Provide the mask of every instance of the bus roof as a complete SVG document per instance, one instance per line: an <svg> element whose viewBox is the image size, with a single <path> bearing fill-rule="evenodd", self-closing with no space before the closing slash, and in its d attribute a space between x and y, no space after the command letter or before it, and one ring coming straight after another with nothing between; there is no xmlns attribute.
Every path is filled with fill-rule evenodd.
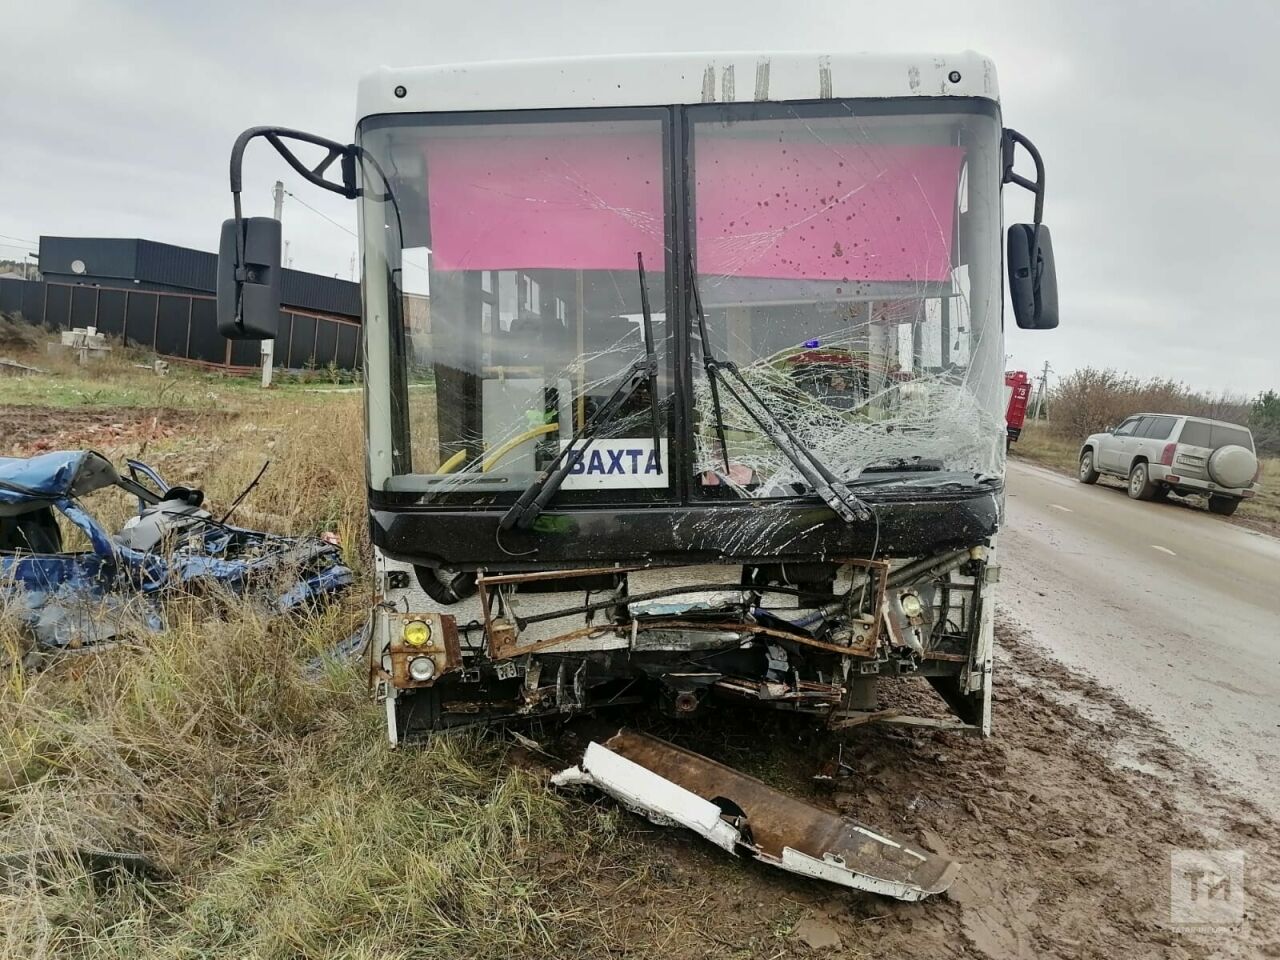
<svg viewBox="0 0 1280 960"><path fill-rule="evenodd" d="M989 59L970 50L954 54L896 54L796 52L775 53L753 52L666 53L467 63L410 68L380 68L361 79L358 97L358 119L379 114L589 107L659 106L711 102L787 101L835 98L974 97L999 100L995 68Z"/></svg>

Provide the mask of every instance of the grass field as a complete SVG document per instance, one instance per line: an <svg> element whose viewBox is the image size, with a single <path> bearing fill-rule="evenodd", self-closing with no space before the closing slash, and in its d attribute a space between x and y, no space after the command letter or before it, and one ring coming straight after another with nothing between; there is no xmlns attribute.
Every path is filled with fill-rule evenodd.
<svg viewBox="0 0 1280 960"><path fill-rule="evenodd" d="M1080 438L1063 437L1045 424L1028 423L1011 451L1013 456L1035 462L1051 468L1074 475L1078 465ZM1264 458L1262 462L1261 493L1254 498L1242 502L1232 520L1242 520L1265 529L1280 530L1280 458ZM1203 498L1187 498L1186 503L1203 504Z"/></svg>
<svg viewBox="0 0 1280 960"><path fill-rule="evenodd" d="M507 747L498 737L442 736L425 749L393 754L385 748L382 709L371 703L359 668L336 663L319 682L304 676L300 664L354 628L368 602L361 398L358 393L295 384L263 392L255 384L177 368L161 379L124 351L88 368L11 344L0 353L43 367L49 376L0 379L0 455L22 452L14 438L52 432L67 446L92 445L114 459L142 455L173 481L200 481L214 505L226 505L268 459L272 464L238 519L284 532L337 531L362 581L346 605L312 621L266 627L246 611L214 618L193 604L174 628L140 645L73 659L36 674L12 669L0 682L0 957L422 957L593 956L628 926L594 890L605 880L616 890L618 865L627 857L626 883L644 882L647 861L619 831L616 809L573 807L546 789L540 776L506 760ZM111 850L139 855L140 878L113 876ZM105 412L107 426L77 437L88 412ZM17 646L13 623L0 616L0 642Z"/></svg>
<svg viewBox="0 0 1280 960"><path fill-rule="evenodd" d="M0 344L0 355L42 367L47 376L0 378L0 456L64 447L92 446L116 461L134 455L153 463L172 482L199 483L216 509L227 505L268 459L271 467L236 516L240 522L284 533L336 531L360 580L346 603L314 620L266 626L247 611L211 612L194 603L180 607L175 627L136 645L66 660L38 673L10 668L0 679L0 958L332 958L679 957L707 955L716 911L702 908L710 889L740 890L758 881L750 874L694 845L697 875L672 867L670 848L648 842L651 830L610 803L586 803L548 790L546 764L515 757L501 733L440 735L422 750L388 750L383 707L372 703L359 665L334 663L317 682L302 665L357 626L369 603L361 395L320 381L271 389L174 365L166 379L151 373L146 356L123 351L85 369L36 345ZM734 932L739 956L772 955L793 925L794 907L774 906ZM108 500L88 504L107 523L123 520L131 504ZM16 627L0 612L0 646L17 647ZM118 851L139 857L120 867Z"/></svg>
<svg viewBox="0 0 1280 960"><path fill-rule="evenodd" d="M87 369L33 347L0 344L0 353L47 368L45 377L0 378L0 456L46 441L150 460L174 482L199 482L216 508L228 504L268 459L272 465L237 516L242 522L286 533L336 531L361 581L346 603L311 620L264 625L248 609L214 612L194 602L174 606L173 628L136 644L62 661L38 673L12 669L0 676L0 957L27 960L196 960L200 958L663 958L813 956L792 934L805 914L837 920L848 956L936 957L965 949L965 910L995 911L1017 891L1048 882L1045 928L1082 885L1059 869L1062 854L1027 841L1026 812L1057 817L1058 835L1098 812L1069 807L1074 791L1053 792L1056 780L1084 776L1088 742L1062 738L1071 718L1035 691L1001 687L1002 702L1037 701L1037 709L1002 712L999 744L887 733L865 736L843 754L857 767L851 811L891 830L929 828L946 837L956 854L1010 880L992 902L907 904L845 893L735 860L676 831L659 831L607 801L561 796L545 786L550 760L516 749L501 733L440 735L423 748L392 752L385 743L383 708L371 702L359 666L333 662L317 680L302 665L358 624L370 598L360 394L312 383L271 389L176 367L160 379L126 351ZM814 767L798 728L754 715L749 723L726 720L708 736L736 751L733 764L802 792ZM1119 861L1137 864L1163 808L1146 805L1146 787L1116 802L1142 829ZM1128 872L1105 881L1106 910L1128 918L1138 909L1125 896L1144 887ZM17 645L16 628L0 611L0 645Z"/></svg>

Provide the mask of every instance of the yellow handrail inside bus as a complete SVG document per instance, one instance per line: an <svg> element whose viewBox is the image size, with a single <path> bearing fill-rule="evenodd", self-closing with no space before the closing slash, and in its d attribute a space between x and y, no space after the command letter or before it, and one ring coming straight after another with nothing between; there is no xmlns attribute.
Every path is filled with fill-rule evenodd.
<svg viewBox="0 0 1280 960"><path fill-rule="evenodd" d="M498 461L513 449L533 438L560 430L558 422L554 422L539 425L503 443L482 461L481 472L489 472Z"/></svg>
<svg viewBox="0 0 1280 960"><path fill-rule="evenodd" d="M467 451L463 449L458 451L441 465L436 472L439 474L447 474L451 472L462 462L466 459Z"/></svg>

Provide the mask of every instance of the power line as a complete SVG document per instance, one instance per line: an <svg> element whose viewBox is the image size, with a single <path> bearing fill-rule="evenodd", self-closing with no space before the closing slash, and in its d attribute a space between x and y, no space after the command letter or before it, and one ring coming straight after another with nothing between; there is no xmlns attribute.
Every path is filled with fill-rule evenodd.
<svg viewBox="0 0 1280 960"><path fill-rule="evenodd" d="M1046 423L1050 420L1047 405L1047 382L1049 374L1053 372L1050 364L1047 360L1044 365L1042 374L1038 379L1039 385L1034 398L1034 409L1032 415L1033 421L1038 421L1042 406L1044 406Z"/></svg>
<svg viewBox="0 0 1280 960"><path fill-rule="evenodd" d="M0 238L12 241L16 241L26 246L33 248L38 248L38 244L35 242L12 236L0 234Z"/></svg>
<svg viewBox="0 0 1280 960"><path fill-rule="evenodd" d="M359 239L358 234L348 228L312 206L304 201L299 197L286 189L284 192L287 196L295 200L304 207L357 240ZM419 264L410 263L407 265L421 271L426 274L428 271Z"/></svg>
<svg viewBox="0 0 1280 960"><path fill-rule="evenodd" d="M333 219L327 215L313 207L291 192L285 189L284 193L315 214L343 231L354 238L358 239L358 235L347 227Z"/></svg>

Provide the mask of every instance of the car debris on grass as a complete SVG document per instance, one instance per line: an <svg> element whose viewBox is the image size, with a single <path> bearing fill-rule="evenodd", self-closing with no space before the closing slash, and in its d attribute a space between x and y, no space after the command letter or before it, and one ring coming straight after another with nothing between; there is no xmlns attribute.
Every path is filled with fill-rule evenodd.
<svg viewBox="0 0 1280 960"><path fill-rule="evenodd" d="M257 602L269 617L308 609L332 599L350 586L354 578L337 545L326 538L281 536L234 526L205 510L202 490L167 484L153 468L136 460L126 461L127 475L122 476L105 456L89 450L68 450L24 458L0 458L0 609L7 609L24 626L37 654L85 650L165 627L164 611L157 600L176 593L212 588ZM114 535L81 503L82 498L114 486L137 498L138 509ZM58 515L85 535L90 549L79 551L65 549Z"/></svg>

